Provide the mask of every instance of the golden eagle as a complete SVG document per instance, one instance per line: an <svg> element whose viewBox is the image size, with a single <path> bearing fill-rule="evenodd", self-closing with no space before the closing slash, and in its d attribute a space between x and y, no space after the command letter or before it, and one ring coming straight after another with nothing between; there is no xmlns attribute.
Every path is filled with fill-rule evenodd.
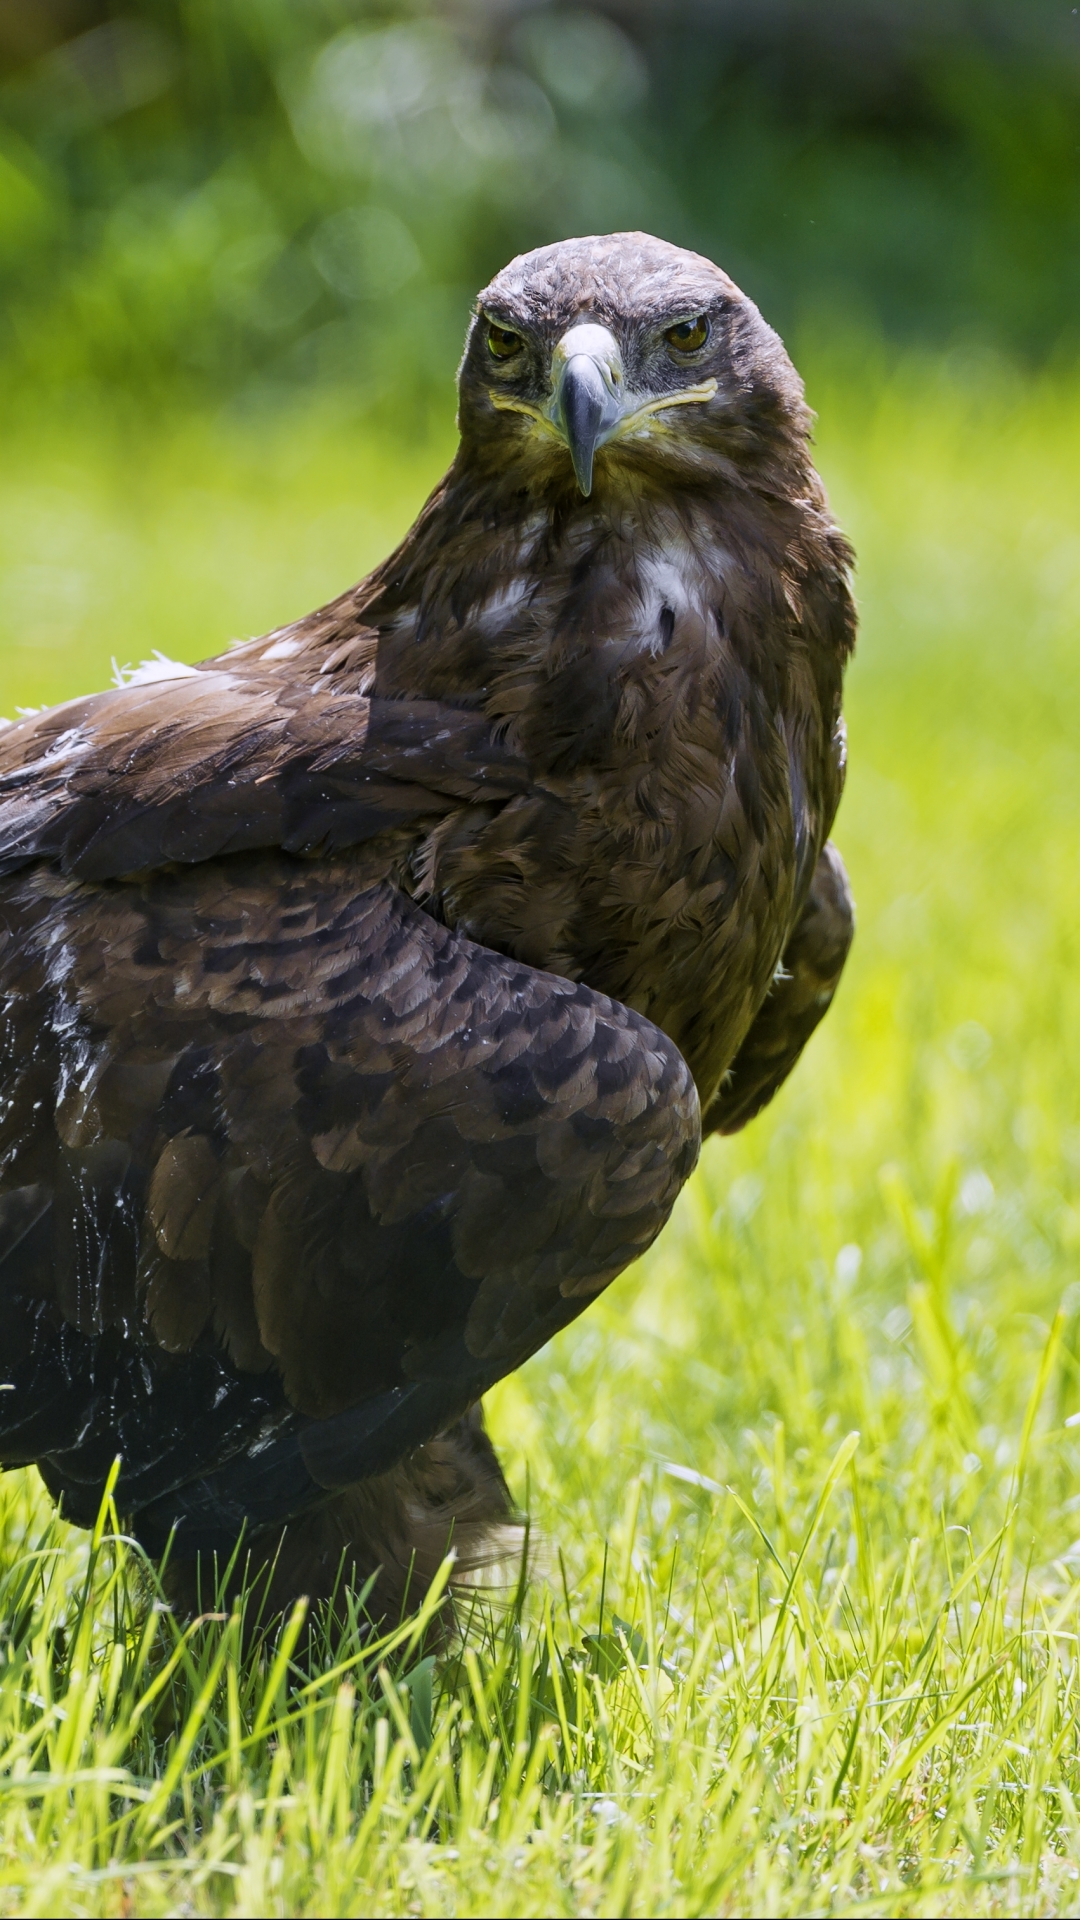
<svg viewBox="0 0 1080 1920"><path fill-rule="evenodd" d="M633 232L548 246L515 260L479 295L460 370L460 449L400 547L361 584L302 620L199 665L143 668L121 687L23 719L0 733L0 1392L0 1463L35 1464L70 1520L91 1524L116 1456L118 1509L151 1555L230 1557L241 1538L274 1567L275 1600L381 1572L370 1604L383 1613L436 1565L451 1534L466 1560L510 1507L478 1407L483 1393L573 1319L657 1235L696 1161L702 1132L738 1129L775 1093L831 1000L852 932L851 896L829 835L844 776L841 674L854 637L849 553L810 461L803 389L777 337L727 275L700 256Z"/></svg>

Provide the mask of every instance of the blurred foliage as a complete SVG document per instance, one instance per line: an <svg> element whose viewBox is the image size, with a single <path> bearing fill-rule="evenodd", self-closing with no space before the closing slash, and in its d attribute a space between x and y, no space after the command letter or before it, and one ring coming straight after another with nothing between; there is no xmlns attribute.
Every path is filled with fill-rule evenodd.
<svg viewBox="0 0 1080 1920"><path fill-rule="evenodd" d="M256 402L329 381L365 401L445 386L472 293L512 252L574 232L643 225L717 256L784 330L874 327L901 336L980 338L1035 359L1076 338L1080 313L1080 15L1059 0L639 0L588 9L497 0L385 0L2 0L0 7L0 351L7 405L88 391L239 393Z"/></svg>

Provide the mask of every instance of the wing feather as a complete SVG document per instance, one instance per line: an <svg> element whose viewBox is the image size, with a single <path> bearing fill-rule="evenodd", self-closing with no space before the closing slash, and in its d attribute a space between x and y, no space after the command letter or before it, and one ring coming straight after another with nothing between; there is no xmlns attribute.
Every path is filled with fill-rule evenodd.
<svg viewBox="0 0 1080 1920"><path fill-rule="evenodd" d="M846 870L837 848L829 841L816 863L806 903L786 946L779 975L752 1022L718 1097L709 1104L703 1120L703 1132L733 1133L746 1124L768 1103L793 1069L806 1044L832 1002L854 933L854 905Z"/></svg>
<svg viewBox="0 0 1080 1920"><path fill-rule="evenodd" d="M0 876L42 858L81 878L105 880L175 862L188 864L269 846L301 853L352 846L393 828L442 814L463 801L504 799L528 785L524 764L493 733L483 714L433 701L394 701L342 691L290 687L276 679L217 665L145 684L126 685L28 718L0 732Z"/></svg>

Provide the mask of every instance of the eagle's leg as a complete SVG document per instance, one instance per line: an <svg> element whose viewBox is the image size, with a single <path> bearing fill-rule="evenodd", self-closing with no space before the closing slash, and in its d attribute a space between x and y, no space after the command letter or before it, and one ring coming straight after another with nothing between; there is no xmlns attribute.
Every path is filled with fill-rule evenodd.
<svg viewBox="0 0 1080 1920"><path fill-rule="evenodd" d="M794 1067L802 1051L832 1001L854 934L854 905L844 864L832 842L826 845L818 861L803 911L788 941L782 959L782 970L749 1030L722 1089L703 1117L702 1131L729 1134L741 1129L770 1101Z"/></svg>
<svg viewBox="0 0 1080 1920"><path fill-rule="evenodd" d="M252 1626L281 1614L303 1593L323 1615L329 1605L342 1618L346 1593L365 1594L364 1612L372 1623L392 1624L419 1605L449 1551L455 1556L452 1590L489 1571L497 1562L517 1560L524 1534L478 1404L453 1425L384 1474L356 1481L285 1525L263 1529L245 1539L226 1580L219 1558L170 1556L165 1568L165 1586L174 1604L187 1615L236 1601L247 1588ZM446 1630L444 1614L434 1622L437 1638Z"/></svg>

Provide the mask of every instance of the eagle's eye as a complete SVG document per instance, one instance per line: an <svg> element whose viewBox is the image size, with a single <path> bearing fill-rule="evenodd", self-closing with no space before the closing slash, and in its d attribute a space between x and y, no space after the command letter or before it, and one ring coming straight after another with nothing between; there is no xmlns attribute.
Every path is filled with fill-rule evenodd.
<svg viewBox="0 0 1080 1920"><path fill-rule="evenodd" d="M664 337L668 344L681 353L689 353L696 352L705 345L709 337L710 329L709 322L703 314L693 319L683 321L666 330Z"/></svg>
<svg viewBox="0 0 1080 1920"><path fill-rule="evenodd" d="M495 323L490 323L486 342L490 353L499 360L508 360L520 352L523 346L522 337L516 332Z"/></svg>

